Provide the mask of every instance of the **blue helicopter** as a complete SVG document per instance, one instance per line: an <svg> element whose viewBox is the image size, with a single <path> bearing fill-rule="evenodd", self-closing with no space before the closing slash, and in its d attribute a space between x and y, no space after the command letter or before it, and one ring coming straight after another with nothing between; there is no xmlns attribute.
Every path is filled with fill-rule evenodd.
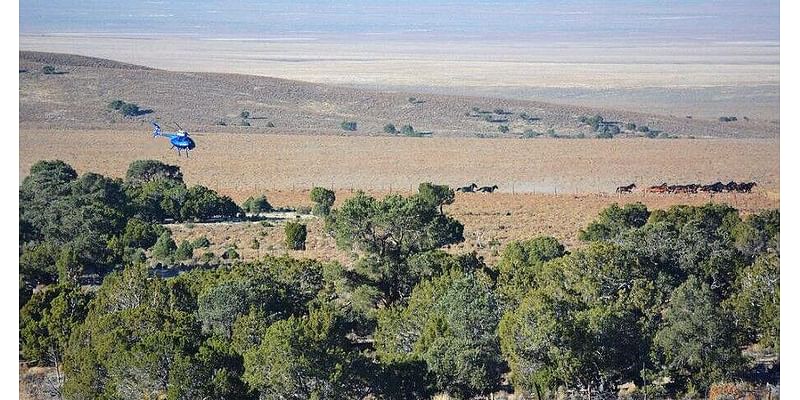
<svg viewBox="0 0 800 400"><path fill-rule="evenodd" d="M151 122L154 127L153 133L153 137L161 136L169 138L170 142L172 145L171 149L177 149L178 154L180 157L181 150L185 150L188 159L189 151L195 148L196 146L195 142L189 137L189 133L176 123L175 124L178 129L176 132L162 132L161 128L156 122Z"/></svg>

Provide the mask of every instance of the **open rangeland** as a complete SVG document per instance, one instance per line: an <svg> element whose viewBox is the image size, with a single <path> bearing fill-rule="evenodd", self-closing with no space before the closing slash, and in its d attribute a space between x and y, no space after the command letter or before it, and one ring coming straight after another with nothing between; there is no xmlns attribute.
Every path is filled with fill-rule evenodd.
<svg viewBox="0 0 800 400"><path fill-rule="evenodd" d="M563 36L551 41L529 42L525 40L381 40L376 36L334 40L310 37L307 33L287 40L269 40L180 38L126 37L119 35L20 35L20 49L72 53L108 58L172 71L234 73L266 76L326 84L354 86L368 89L430 92L543 101L617 108L643 112L714 119L730 114L770 120L779 120L779 46L773 42L715 42L675 41L651 43L634 40L612 44L598 40L576 43Z"/></svg>
<svg viewBox="0 0 800 400"><path fill-rule="evenodd" d="M168 150L167 141L151 137L145 125L141 132L119 131L51 131L23 130L20 136L20 178L24 177L35 160L60 158L76 168L79 173L90 171L122 178L130 162L137 159L155 159L180 166L188 185L203 184L231 197L239 203L251 195L265 194L274 207L311 206L308 190L313 186L332 187L337 193L337 205L359 188L380 197L390 191L408 194L424 181L460 186L475 182L480 185L499 185L496 193L458 193L456 202L445 209L465 225L466 242L452 247L456 251L476 251L490 262L508 241L544 234L553 235L569 246L578 245L577 233L611 203L641 201L653 208L665 208L677 204L702 204L709 201L728 203L746 212L779 207L778 140L753 139L675 140L654 141L643 139L607 140L412 138L225 134L196 134L198 146L188 159ZM259 223L172 225L176 240L192 239L206 234L213 244L211 250L220 255L223 248L235 243L246 260L262 254L284 254L283 233L281 225L266 226ZM730 180L759 182L753 194L697 194L645 195L640 188L661 183L710 183ZM294 255L348 261L349 255L335 249L334 241L323 234L321 221L310 219L308 249ZM631 194L611 194L616 187L634 182L640 187ZM258 250L249 248L254 237L261 242Z"/></svg>
<svg viewBox="0 0 800 400"><path fill-rule="evenodd" d="M316 185L335 189L394 190L414 190L419 183L427 181L458 187L475 182L480 186L498 184L498 192L531 193L583 193L614 192L615 187L635 182L640 188L665 182L672 184L754 181L760 185L755 189L776 192L779 187L779 142L775 140L742 139L738 140L650 140L646 139L604 140L419 138L222 134L193 134L198 146L189 158L176 156L165 139L151 137L149 126L142 125L140 130L66 131L22 130L20 136L20 179L35 161L46 159L61 159L82 172L92 171L122 178L129 164L136 159L153 159L180 166L188 184L203 184L240 201L251 195L270 190L308 189Z"/></svg>
<svg viewBox="0 0 800 400"><path fill-rule="evenodd" d="M465 241L449 247L448 251L459 253L475 251L489 263L494 263L505 245L514 240L523 240L542 235L554 236L569 249L582 246L577 237L579 231L595 219L600 211L615 202L622 204L642 202L651 209L664 209L677 204L700 205L710 202L728 204L739 209L744 215L770 208L780 208L777 194L759 192L750 194L686 195L645 195L641 193L621 196L596 194L570 195L496 193L492 194L457 194L454 204L445 207L445 212L465 224ZM322 220L314 217L302 219L309 226L306 251L287 250L284 240L283 223L264 222L168 224L176 242L195 239L205 236L212 244L209 249L195 249L196 258L209 250L219 256L229 246L235 246L242 259L249 260L268 254L277 256L287 254L295 257L334 260L347 264L353 260L352 255L336 248L335 240L324 232ZM275 207L311 205L308 191L265 192L268 199ZM350 191L338 191L337 204L351 196ZM258 250L251 247L254 239L259 242ZM372 195L379 197L387 194L373 191Z"/></svg>
<svg viewBox="0 0 800 400"><path fill-rule="evenodd" d="M19 120L21 129L130 129L138 129L154 119L166 124L179 123L191 132L276 133L317 135L390 136L383 129L390 122L398 129L409 124L415 132L429 132L436 137L502 137L541 136L594 137L597 133L580 118L598 115L620 128L620 137L645 136L640 130L646 126L650 135L662 137L778 138L780 128L779 121L738 114L736 121L721 122L716 118L704 118L625 111L603 106L588 107L499 98L428 94L414 91L384 92L248 75L157 70L108 60L53 53L20 52L20 103ZM108 105L116 100L134 103L148 111L134 117L124 117ZM356 131L344 131L341 126L343 121L357 122ZM57 74L43 74L43 68L49 65L56 69ZM249 118L240 117L242 111L249 111ZM637 128L626 128L633 123Z"/></svg>

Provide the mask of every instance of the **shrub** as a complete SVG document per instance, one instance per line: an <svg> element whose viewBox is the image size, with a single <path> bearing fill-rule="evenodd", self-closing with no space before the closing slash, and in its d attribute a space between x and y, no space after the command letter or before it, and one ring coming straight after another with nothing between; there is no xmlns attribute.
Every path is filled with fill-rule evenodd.
<svg viewBox="0 0 800 400"><path fill-rule="evenodd" d="M596 131L597 133L596 138L613 138L616 134L620 133L619 127L615 125L601 125Z"/></svg>
<svg viewBox="0 0 800 400"><path fill-rule="evenodd" d="M455 191L446 185L441 185L433 184L429 182L425 182L420 184L418 188L418 197L435 206L439 207L439 213L444 215L442 206L452 204L455 199Z"/></svg>
<svg viewBox="0 0 800 400"><path fill-rule="evenodd" d="M341 127L343 130L350 131L356 131L357 129L357 122L353 121L344 121L341 123Z"/></svg>
<svg viewBox="0 0 800 400"><path fill-rule="evenodd" d="M213 261L217 261L217 257L216 256L213 252L209 251L206 252L204 252L200 258L201 263L202 262L209 263Z"/></svg>
<svg viewBox="0 0 800 400"><path fill-rule="evenodd" d="M222 254L222 258L228 260L233 260L238 259L241 257L240 256L234 247L230 247Z"/></svg>
<svg viewBox="0 0 800 400"><path fill-rule="evenodd" d="M242 209L246 212L253 213L255 214L265 212L269 212L273 211L273 208L264 195L257 197L249 197L242 205Z"/></svg>
<svg viewBox="0 0 800 400"><path fill-rule="evenodd" d="M260 243L257 238L253 238L251 241L250 248L252 249L256 249L256 250L260 248Z"/></svg>
<svg viewBox="0 0 800 400"><path fill-rule="evenodd" d="M128 221L121 237L122 243L125 247L148 249L155 244L165 229L159 225L148 223L137 218L131 218Z"/></svg>
<svg viewBox="0 0 800 400"><path fill-rule="evenodd" d="M155 244L152 249L152 253L154 257L159 258L165 258L171 256L177 248L175 243L171 236L170 232L166 230L159 238Z"/></svg>
<svg viewBox="0 0 800 400"><path fill-rule="evenodd" d="M508 118L498 118L490 114L489 115L485 115L483 118L484 121L492 123L504 123L508 122Z"/></svg>
<svg viewBox="0 0 800 400"><path fill-rule="evenodd" d="M637 131L644 133L646 133L650 131L649 127L647 126L639 126L637 129Z"/></svg>
<svg viewBox="0 0 800 400"><path fill-rule="evenodd" d="M133 103L124 103L119 110L124 116L134 116L139 115L140 111L140 109L138 105Z"/></svg>
<svg viewBox="0 0 800 400"><path fill-rule="evenodd" d="M531 129L528 129L524 131L523 136L525 138L533 138L544 135L540 132L537 132Z"/></svg>
<svg viewBox="0 0 800 400"><path fill-rule="evenodd" d="M221 196L214 191L200 185L196 185L186 190L183 202L180 206L179 216L181 220L197 219L203 220L218 217L233 218L242 211L228 196Z"/></svg>
<svg viewBox="0 0 800 400"><path fill-rule="evenodd" d="M183 176L178 166L171 165L155 160L136 160L131 163L126 173L126 184L133 186L139 186L146 183L164 179L178 183L183 184Z"/></svg>
<svg viewBox="0 0 800 400"><path fill-rule="evenodd" d="M271 128L276 126L274 124L274 123L270 121L270 122L267 123L266 126Z"/></svg>
<svg viewBox="0 0 800 400"><path fill-rule="evenodd" d="M585 230L580 230L578 236L579 240L586 241L600 241L604 240L609 241L619 236L625 231L634 228L638 228L644 226L650 216L650 212L643 203L638 203L627 204L622 207L615 203L610 206L601 212L597 220L588 225Z"/></svg>
<svg viewBox="0 0 800 400"><path fill-rule="evenodd" d="M42 67L42 72L45 74L56 74L57 72L55 67L51 65L46 65Z"/></svg>
<svg viewBox="0 0 800 400"><path fill-rule="evenodd" d="M122 106L126 104L124 101L118 99L109 103L109 108L113 109L114 110L119 110L123 107Z"/></svg>
<svg viewBox="0 0 800 400"><path fill-rule="evenodd" d="M39 283L52 283L56 281L57 277L57 273L55 266L58 248L54 244L45 242L32 247L26 248L19 259L20 277L27 283L34 287Z"/></svg>
<svg viewBox="0 0 800 400"><path fill-rule="evenodd" d="M388 123L383 127L383 131L386 133L391 134L397 134L398 132L394 124L390 123Z"/></svg>
<svg viewBox="0 0 800 400"><path fill-rule="evenodd" d="M596 138L606 139L610 139L614 137L613 136L609 131L602 131L596 134Z"/></svg>
<svg viewBox="0 0 800 400"><path fill-rule="evenodd" d="M723 117L719 117L719 121L722 122L733 122L738 120L738 118L734 116L721 116Z"/></svg>
<svg viewBox="0 0 800 400"><path fill-rule="evenodd" d="M592 117L588 117L584 116L579 119L579 122L586 124L590 126L596 131L600 128L601 124L605 121L603 117L599 115L596 115Z"/></svg>
<svg viewBox="0 0 800 400"><path fill-rule="evenodd" d="M84 266L78 258L77 252L73 249L68 247L63 247L55 263L59 283L73 285L78 283L80 277L84 271Z"/></svg>
<svg viewBox="0 0 800 400"><path fill-rule="evenodd" d="M174 254L176 259L181 260L188 259L192 257L194 248L193 248L192 244L185 240L183 240L177 248Z"/></svg>
<svg viewBox="0 0 800 400"><path fill-rule="evenodd" d="M246 120L242 120L240 124L241 126L245 126L248 127L252 125Z"/></svg>
<svg viewBox="0 0 800 400"><path fill-rule="evenodd" d="M635 123L630 123L630 122L625 125L625 128L630 131L635 131L637 126L636 125Z"/></svg>
<svg viewBox="0 0 800 400"><path fill-rule="evenodd" d="M285 227L286 245L288 249L295 250L305 250L305 243L307 234L307 230L306 225L299 223L290 221L286 223Z"/></svg>
<svg viewBox="0 0 800 400"><path fill-rule="evenodd" d="M209 247L211 243L207 237L203 236L200 237L192 242L192 247L195 248L205 248Z"/></svg>
<svg viewBox="0 0 800 400"><path fill-rule="evenodd" d="M402 134L407 136L414 135L415 132L413 126L407 124L402 126L401 131Z"/></svg>
<svg viewBox="0 0 800 400"><path fill-rule="evenodd" d="M336 198L334 191L321 187L314 187L311 192L310 195L311 200L315 203L312 209L312 214L322 217L329 215Z"/></svg>
<svg viewBox="0 0 800 400"><path fill-rule="evenodd" d="M508 126L504 125L500 125L499 127L498 125L498 130L500 133L504 133L504 134L509 132L510 130Z"/></svg>
<svg viewBox="0 0 800 400"><path fill-rule="evenodd" d="M239 114L240 118L245 119L249 119L250 117L250 112L246 110L244 110Z"/></svg>

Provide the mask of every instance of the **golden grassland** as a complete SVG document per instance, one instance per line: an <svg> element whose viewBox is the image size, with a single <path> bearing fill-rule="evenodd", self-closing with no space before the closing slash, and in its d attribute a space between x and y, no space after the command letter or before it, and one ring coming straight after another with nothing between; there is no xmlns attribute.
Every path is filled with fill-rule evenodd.
<svg viewBox="0 0 800 400"><path fill-rule="evenodd" d="M711 183L717 181L757 181L761 190L776 191L779 187L779 139L681 139L665 140L643 139L493 139L313 136L258 134L193 134L198 146L189 157L178 157L165 138L152 138L149 127L143 126L140 132L106 130L92 131L72 131L22 130L20 134L20 178L24 178L33 162L44 159L62 159L81 173L91 171L110 176L123 177L129 164L136 159L153 159L180 166L187 184L203 184L240 201L251 195L266 191L309 189L316 185L340 190L359 189L384 191L416 189L419 183L429 181L456 187L475 182L479 185L498 184L500 192L527 193L586 193L613 192L616 187L634 182L640 187L663 183Z"/></svg>
<svg viewBox="0 0 800 400"><path fill-rule="evenodd" d="M110 131L71 131L23 130L20 135L20 180L37 159L62 159L82 173L90 171L122 178L131 160L154 159L180 166L188 185L203 184L233 198L238 203L253 195L265 194L274 207L310 206L309 191L313 185L333 188L337 195L337 205L360 189L379 197L391 192L409 194L425 180L459 187L474 181L480 185L497 184L501 188L493 194L457 194L456 201L444 210L465 225L465 241L448 249L457 252L476 252L491 262L509 241L551 234L569 247L580 246L576 234L610 204L641 201L651 208L666 208L678 204L700 205L710 201L730 204L746 213L779 206L779 140L756 139L660 140L634 139L593 140L358 137L246 134L196 134L197 148L189 158L176 156L165 139L152 138L145 126L142 132ZM213 244L209 250L196 250L196 256L210 250L220 255L226 247L235 244L243 258L286 254L282 225L266 226L258 223L170 225L177 241L207 236ZM644 195L640 192L619 196L612 194L616 186L636 182L639 187L663 183L707 183L730 180L759 182L753 194ZM324 234L322 221L310 219L307 251L287 251L291 256L329 259L347 263L352 256L336 248L334 240ZM259 250L250 249L253 238L260 242Z"/></svg>
<svg viewBox="0 0 800 400"><path fill-rule="evenodd" d="M541 235L552 235L571 249L583 245L577 240L578 232L596 218L600 211L613 203L625 204L640 201L652 209L664 209L678 204L701 205L709 202L729 204L737 208L745 215L765 209L779 208L779 194L763 191L748 194L734 194L658 195L638 193L625 195L593 194L571 195L494 193L490 194L457 194L454 204L445 207L444 211L465 224L464 242L451 246L446 250L457 253L475 252L489 263L495 262L502 248L511 241L528 239ZM277 256L288 254L293 257L333 260L346 264L353 260L351 253L336 248L335 240L325 233L323 222L316 218L302 220L308 224L307 250L303 251L287 250L284 241L283 225L256 222L200 224L174 224L168 226L177 242L184 240L192 241L204 235L213 245L208 249L195 250L195 257L207 251L220 255L227 247L235 245L243 259L252 260L267 254ZM309 191L274 191L265 193L272 205L277 207L310 205ZM338 191L337 205L353 195L348 191ZM259 249L250 248L254 238L259 242ZM372 196L381 197L387 192L370 192Z"/></svg>

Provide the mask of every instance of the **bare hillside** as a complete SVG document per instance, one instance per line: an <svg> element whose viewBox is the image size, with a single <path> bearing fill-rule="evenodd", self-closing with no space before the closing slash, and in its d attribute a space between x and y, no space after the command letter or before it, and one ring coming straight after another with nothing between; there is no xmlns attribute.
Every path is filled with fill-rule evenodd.
<svg viewBox="0 0 800 400"><path fill-rule="evenodd" d="M232 74L171 72L95 58L63 54L21 51L20 60L20 127L42 129L103 129L126 126L144 129L147 121L177 122L193 132L226 132L381 135L385 124L392 123L399 129L408 123L417 131L430 132L437 136L477 136L518 137L527 130L564 136L573 136L582 133L590 138L594 130L578 121L581 116L602 115L605 120L646 126L671 136L775 138L779 133L779 123L741 118L733 123L672 116L662 116L614 110L515 100L411 93L378 92L256 76ZM114 99L138 104L145 112L137 117L124 117L107 106ZM344 120L358 122L356 132L346 132L339 126ZM42 67L52 64L57 74L43 74ZM238 115L245 109L251 116L246 122ZM500 133L498 129L501 125L510 127L508 133ZM623 129L623 136L641 135Z"/></svg>

